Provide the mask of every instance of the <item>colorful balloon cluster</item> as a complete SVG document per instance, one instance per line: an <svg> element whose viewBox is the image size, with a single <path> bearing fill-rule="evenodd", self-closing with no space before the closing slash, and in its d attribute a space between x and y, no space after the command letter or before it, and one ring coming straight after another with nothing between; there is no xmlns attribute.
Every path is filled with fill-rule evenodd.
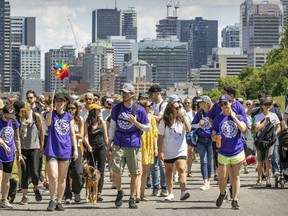
<svg viewBox="0 0 288 216"><path fill-rule="evenodd" d="M69 65L64 63L64 61L63 59L60 63L60 64L57 62L55 62L55 66L53 66L54 71L55 69L54 76L56 78L60 78L62 80L66 77L70 76L69 75Z"/></svg>

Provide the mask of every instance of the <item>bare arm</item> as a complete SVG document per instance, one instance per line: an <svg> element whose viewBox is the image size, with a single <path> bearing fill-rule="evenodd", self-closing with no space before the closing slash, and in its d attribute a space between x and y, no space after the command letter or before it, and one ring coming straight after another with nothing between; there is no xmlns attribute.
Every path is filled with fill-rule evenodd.
<svg viewBox="0 0 288 216"><path fill-rule="evenodd" d="M78 149L76 137L74 129L74 120L71 120L70 123L70 133L72 144L74 149L73 156L74 161L76 161L78 157Z"/></svg>
<svg viewBox="0 0 288 216"><path fill-rule="evenodd" d="M90 144L89 145L88 132L88 126L86 122L84 124L84 142L86 146L88 151L91 152L92 152L92 148Z"/></svg>
<svg viewBox="0 0 288 216"><path fill-rule="evenodd" d="M102 138L104 138L104 142L107 148L108 148L108 134L106 125L104 121L102 121L103 126L103 130L104 134L103 133L104 137Z"/></svg>

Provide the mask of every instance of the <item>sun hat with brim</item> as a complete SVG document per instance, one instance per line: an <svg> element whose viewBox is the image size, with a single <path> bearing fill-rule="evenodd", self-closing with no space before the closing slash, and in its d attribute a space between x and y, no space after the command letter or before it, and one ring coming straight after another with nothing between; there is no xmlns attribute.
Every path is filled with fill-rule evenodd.
<svg viewBox="0 0 288 216"><path fill-rule="evenodd" d="M99 110L103 108L104 107L99 105L95 103L93 105L92 103L89 107L89 111L93 110L94 109L98 109Z"/></svg>
<svg viewBox="0 0 288 216"><path fill-rule="evenodd" d="M134 93L135 91L135 89L133 85L129 84L125 84L121 90L120 89L121 92L130 93Z"/></svg>
<svg viewBox="0 0 288 216"><path fill-rule="evenodd" d="M5 118L12 119L16 119L15 110L13 105L5 105L3 108L3 115Z"/></svg>
<svg viewBox="0 0 288 216"><path fill-rule="evenodd" d="M0 99L0 109L3 109L4 105L4 103L2 99Z"/></svg>
<svg viewBox="0 0 288 216"><path fill-rule="evenodd" d="M221 95L219 99L219 103L224 102L231 102L232 100L231 96L227 94L222 94L224 95Z"/></svg>
<svg viewBox="0 0 288 216"><path fill-rule="evenodd" d="M179 102L180 100L178 96L174 94L173 94L169 96L168 101L169 102Z"/></svg>
<svg viewBox="0 0 288 216"><path fill-rule="evenodd" d="M201 96L199 97L201 98L196 99L196 102L201 103L199 102L204 102L208 104L211 104L212 102L209 96L205 95Z"/></svg>

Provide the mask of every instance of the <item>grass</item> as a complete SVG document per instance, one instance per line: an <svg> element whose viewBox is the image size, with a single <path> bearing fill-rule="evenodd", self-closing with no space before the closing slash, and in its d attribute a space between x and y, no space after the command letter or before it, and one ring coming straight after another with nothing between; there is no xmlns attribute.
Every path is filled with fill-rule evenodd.
<svg viewBox="0 0 288 216"><path fill-rule="evenodd" d="M276 96L278 97L274 97L274 100L275 102L280 104L281 106L281 113L284 113L286 108L285 105L285 96Z"/></svg>

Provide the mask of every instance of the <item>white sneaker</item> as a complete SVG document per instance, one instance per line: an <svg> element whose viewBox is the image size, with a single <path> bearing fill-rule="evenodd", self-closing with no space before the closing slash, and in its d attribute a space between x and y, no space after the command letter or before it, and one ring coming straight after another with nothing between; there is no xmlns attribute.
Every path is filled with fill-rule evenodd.
<svg viewBox="0 0 288 216"><path fill-rule="evenodd" d="M200 187L200 190L206 190L210 189L210 185L204 185Z"/></svg>
<svg viewBox="0 0 288 216"><path fill-rule="evenodd" d="M174 183L178 183L178 180L179 176L178 175L174 175L173 177L173 181Z"/></svg>
<svg viewBox="0 0 288 216"><path fill-rule="evenodd" d="M170 193L165 199L165 201L173 201L174 199L174 194Z"/></svg>

